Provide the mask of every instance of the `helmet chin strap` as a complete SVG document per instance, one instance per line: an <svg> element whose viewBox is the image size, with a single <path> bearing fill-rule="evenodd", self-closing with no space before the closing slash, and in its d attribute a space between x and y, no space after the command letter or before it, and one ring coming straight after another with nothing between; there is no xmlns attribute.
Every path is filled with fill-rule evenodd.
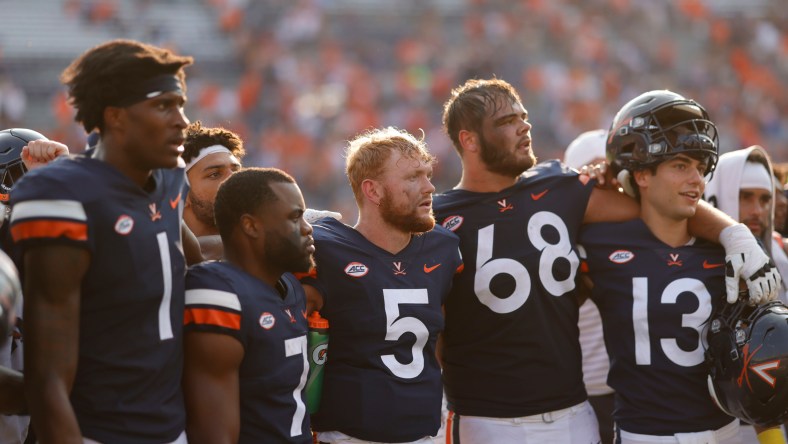
<svg viewBox="0 0 788 444"><path fill-rule="evenodd" d="M630 177L631 177L630 173L627 169L623 169L618 173L616 178L626 194L633 198L637 196L631 184Z"/></svg>
<svg viewBox="0 0 788 444"><path fill-rule="evenodd" d="M732 414L725 409L722 403L717 396L716 389L713 383L713 379L710 373L707 377L707 384L709 392L713 401L718 408L728 415L733 417L736 416Z"/></svg>

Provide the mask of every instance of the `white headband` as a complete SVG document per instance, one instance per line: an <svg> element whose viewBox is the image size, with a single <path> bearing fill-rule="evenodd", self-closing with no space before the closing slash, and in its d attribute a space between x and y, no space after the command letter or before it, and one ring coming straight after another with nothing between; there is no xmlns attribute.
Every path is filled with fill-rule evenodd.
<svg viewBox="0 0 788 444"><path fill-rule="evenodd" d="M771 180L771 176L764 165L762 163L746 161L742 171L740 187L743 189L747 188L764 189L773 192L773 185Z"/></svg>
<svg viewBox="0 0 788 444"><path fill-rule="evenodd" d="M197 163L208 155L216 153L227 153L232 155L231 151L226 147L222 145L215 145L209 146L200 150L199 154L194 158L186 165L185 170L187 172Z"/></svg>

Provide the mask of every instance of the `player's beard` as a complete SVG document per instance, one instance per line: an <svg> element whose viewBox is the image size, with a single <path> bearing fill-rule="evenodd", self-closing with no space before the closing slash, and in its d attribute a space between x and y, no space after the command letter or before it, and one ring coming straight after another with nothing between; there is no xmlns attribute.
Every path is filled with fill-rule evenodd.
<svg viewBox="0 0 788 444"><path fill-rule="evenodd" d="M754 217L752 218L741 221L743 223L750 229L754 236L759 237L763 237L763 234L766 230L766 224L758 218Z"/></svg>
<svg viewBox="0 0 788 444"><path fill-rule="evenodd" d="M390 197L392 193L386 188L385 193L380 202L380 208L381 216L386 223L408 233L423 233L432 230L435 224L435 220L432 210L426 215L419 215L419 207L409 207L408 204L397 206Z"/></svg>
<svg viewBox="0 0 788 444"><path fill-rule="evenodd" d="M207 227L216 228L214 208L214 203L208 200L205 200L198 198L193 194L189 194L189 198L192 212L198 221Z"/></svg>
<svg viewBox="0 0 788 444"><path fill-rule="evenodd" d="M536 163L536 158L531 149L528 156L524 158L518 157L516 153L510 152L497 146L487 141L483 135L480 136L480 152L481 158L489 171L498 174L509 177L517 177L530 168Z"/></svg>
<svg viewBox="0 0 788 444"><path fill-rule="evenodd" d="M306 246L300 242L301 238L300 236L295 240L289 238L267 230L265 234L266 238L265 250L266 256L270 260L275 260L278 265L284 270L290 272L307 272L315 266L313 255L306 251Z"/></svg>

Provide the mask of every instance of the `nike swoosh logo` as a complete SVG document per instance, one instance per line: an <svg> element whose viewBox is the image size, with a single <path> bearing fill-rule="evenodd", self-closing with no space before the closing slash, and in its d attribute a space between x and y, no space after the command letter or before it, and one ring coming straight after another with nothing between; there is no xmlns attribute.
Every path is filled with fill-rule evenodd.
<svg viewBox="0 0 788 444"><path fill-rule="evenodd" d="M428 267L425 263L423 268L425 273L430 273L439 267L441 265L440 263L430 267Z"/></svg>
<svg viewBox="0 0 788 444"><path fill-rule="evenodd" d="M722 263L709 263L708 261L704 260L703 264L703 268L706 269L712 269L724 266L724 264Z"/></svg>
<svg viewBox="0 0 788 444"><path fill-rule="evenodd" d="M177 197L174 199L170 199L169 202L172 209L176 209L181 198L181 194L179 193Z"/></svg>
<svg viewBox="0 0 788 444"><path fill-rule="evenodd" d="M547 189L537 194L531 193L531 196L534 201L536 201L542 198L549 190L550 189Z"/></svg>

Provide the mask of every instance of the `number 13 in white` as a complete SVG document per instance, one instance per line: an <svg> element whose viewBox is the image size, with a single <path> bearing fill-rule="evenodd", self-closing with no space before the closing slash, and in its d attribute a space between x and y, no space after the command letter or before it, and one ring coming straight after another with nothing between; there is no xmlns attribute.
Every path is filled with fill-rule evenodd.
<svg viewBox="0 0 788 444"><path fill-rule="evenodd" d="M695 295L699 303L698 307L694 312L682 314L682 327L691 328L698 333L698 344L693 350L686 351L680 348L675 338L660 338L660 345L665 356L675 364L685 367L691 367L702 363L704 359L702 325L711 315L711 296L703 283L699 280L691 278L681 278L672 282L664 289L660 300L660 304L676 304L679 294L688 293ZM648 316L648 277L633 278L633 320L635 339L635 356L637 365L651 365L651 347Z"/></svg>

